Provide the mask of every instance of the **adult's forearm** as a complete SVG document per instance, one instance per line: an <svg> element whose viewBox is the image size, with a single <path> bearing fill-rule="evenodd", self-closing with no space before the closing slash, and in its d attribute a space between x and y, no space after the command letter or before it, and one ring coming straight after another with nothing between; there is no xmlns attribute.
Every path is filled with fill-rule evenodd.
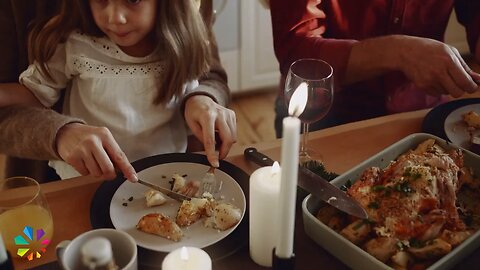
<svg viewBox="0 0 480 270"><path fill-rule="evenodd" d="M391 36L386 36L368 39L355 43L352 48L345 73L344 79L341 83L344 85L366 80L373 78L398 68L398 53L400 49L400 43L406 37L398 35L389 35Z"/></svg>
<svg viewBox="0 0 480 270"><path fill-rule="evenodd" d="M27 105L39 107L42 107L42 105L29 89L22 85L18 83L2 83L0 86L0 107L12 105Z"/></svg>
<svg viewBox="0 0 480 270"><path fill-rule="evenodd" d="M221 63L217 44L215 36L213 32L214 15L213 14L213 4L211 0L203 0L201 4L201 9L200 9L208 31L211 56L211 67L207 74L206 74L199 79L200 87L199 85L198 91L206 94L210 96L219 104L224 106L228 105L230 98L230 90L227 83L227 75Z"/></svg>
<svg viewBox="0 0 480 270"><path fill-rule="evenodd" d="M0 109L0 152L7 155L16 157L42 160L59 159L56 149L55 142L57 131L66 124L79 122L83 124L82 120L60 114L50 109L20 106L8 106Z"/></svg>

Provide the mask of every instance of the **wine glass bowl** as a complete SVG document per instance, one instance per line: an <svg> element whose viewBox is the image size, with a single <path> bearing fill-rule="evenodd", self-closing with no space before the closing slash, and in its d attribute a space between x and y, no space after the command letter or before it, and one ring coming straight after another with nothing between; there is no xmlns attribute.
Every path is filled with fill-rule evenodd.
<svg viewBox="0 0 480 270"><path fill-rule="evenodd" d="M13 177L0 180L0 234L7 249L13 258L24 258L30 260L37 259L42 256L51 240L53 235L53 221L51 213L46 200L37 181L28 177Z"/></svg>
<svg viewBox="0 0 480 270"><path fill-rule="evenodd" d="M302 123L302 141L300 149L300 162L303 163L312 159L321 160L321 155L308 148L308 142L309 124L313 123L322 119L329 111L333 102L333 68L325 61L318 59L300 59L291 64L286 78L284 95L287 108L289 105L293 94L301 89L300 85L304 84L307 88L307 95L305 108L298 116Z"/></svg>

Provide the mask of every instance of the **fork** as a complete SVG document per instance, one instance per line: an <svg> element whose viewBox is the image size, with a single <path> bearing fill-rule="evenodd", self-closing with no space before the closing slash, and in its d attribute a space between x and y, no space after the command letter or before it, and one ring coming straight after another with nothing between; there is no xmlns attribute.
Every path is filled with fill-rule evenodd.
<svg viewBox="0 0 480 270"><path fill-rule="evenodd" d="M201 184L202 189L202 193L207 192L211 194L214 194L220 191L222 186L222 181L217 179L214 174L214 172L216 168L212 166L210 166L210 167L202 179Z"/></svg>

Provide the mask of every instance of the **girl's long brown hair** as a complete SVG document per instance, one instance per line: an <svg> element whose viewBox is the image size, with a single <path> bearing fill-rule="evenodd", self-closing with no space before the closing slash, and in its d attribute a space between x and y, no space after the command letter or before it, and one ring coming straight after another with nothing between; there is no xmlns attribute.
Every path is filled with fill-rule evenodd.
<svg viewBox="0 0 480 270"><path fill-rule="evenodd" d="M156 39L159 45L162 58L166 65L166 71L162 78L158 93L153 103L157 104L168 101L176 95L180 94L185 83L199 77L209 70L211 58L207 29L199 11L193 0L157 0ZM46 21L36 23L30 34L28 48L30 62L36 61L40 64L42 71L48 78L52 79L47 66L47 62L53 55L58 44L66 41L67 37L73 30L78 29L85 34L100 37L105 35L96 25L92 16L88 0L62 0L57 15Z"/></svg>

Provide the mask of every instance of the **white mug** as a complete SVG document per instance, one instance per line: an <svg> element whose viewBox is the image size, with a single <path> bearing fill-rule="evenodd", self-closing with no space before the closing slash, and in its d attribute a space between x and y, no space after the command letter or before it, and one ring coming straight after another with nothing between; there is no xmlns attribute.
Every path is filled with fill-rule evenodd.
<svg viewBox="0 0 480 270"><path fill-rule="evenodd" d="M114 258L116 263L120 269L129 270L137 270L137 248L135 240L130 235L123 231L112 229L96 229L94 230L88 231L78 236L72 240L66 240L59 243L56 248L57 257L61 267L66 270L74 270L82 267L81 248L88 240L99 236L107 238L111 244Z"/></svg>

